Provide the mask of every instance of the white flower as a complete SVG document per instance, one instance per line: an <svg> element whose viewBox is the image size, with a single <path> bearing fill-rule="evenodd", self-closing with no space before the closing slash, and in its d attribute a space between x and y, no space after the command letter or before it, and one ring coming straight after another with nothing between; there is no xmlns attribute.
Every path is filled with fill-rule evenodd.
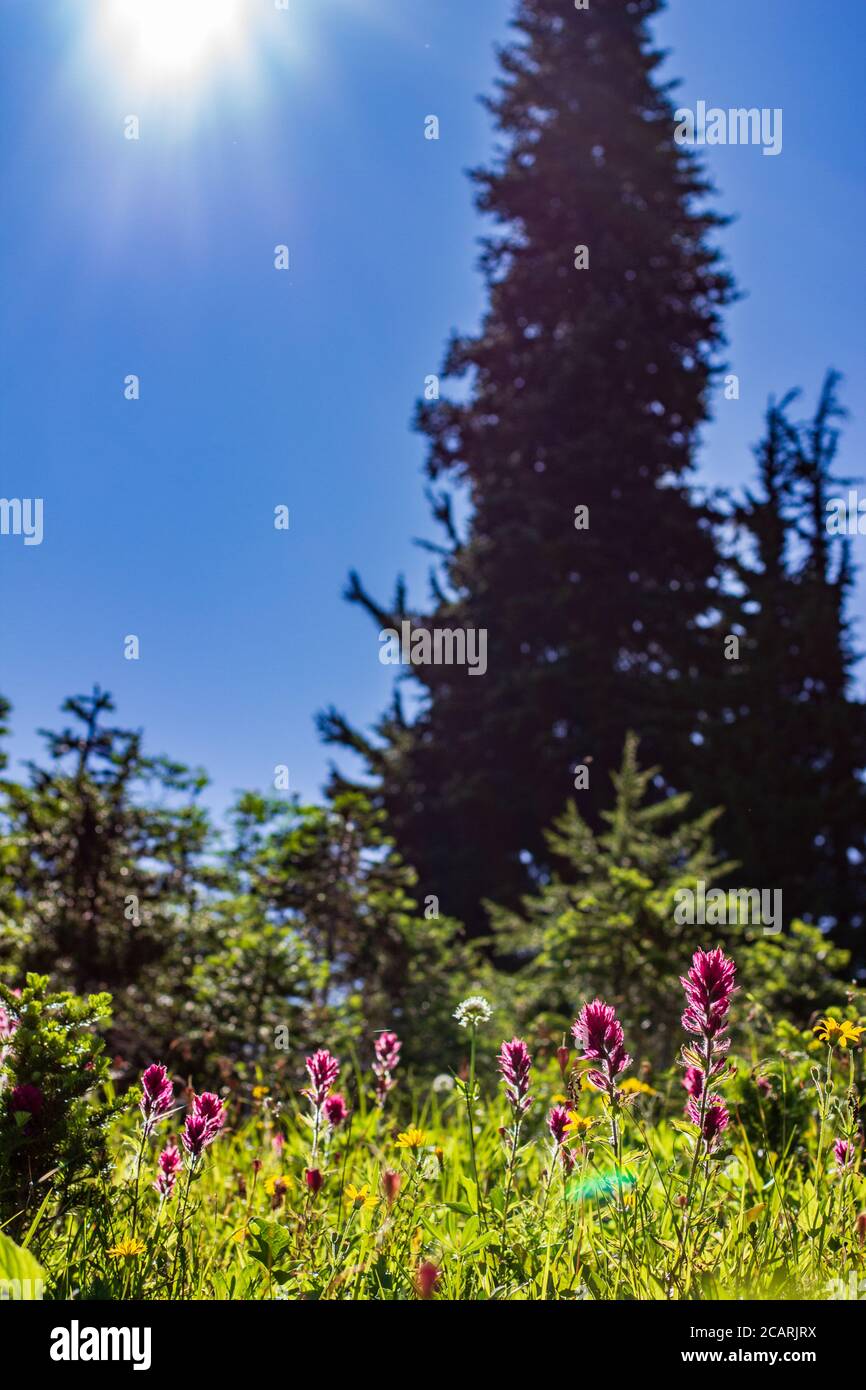
<svg viewBox="0 0 866 1390"><path fill-rule="evenodd" d="M462 1027L476 1027L489 1021L492 1016L491 1006L483 996L478 995L469 997L460 1003L454 1013L454 1017Z"/></svg>
<svg viewBox="0 0 866 1390"><path fill-rule="evenodd" d="M454 1088L454 1080L449 1074L444 1073L436 1076L433 1081L432 1088L435 1093L444 1093L451 1092Z"/></svg>

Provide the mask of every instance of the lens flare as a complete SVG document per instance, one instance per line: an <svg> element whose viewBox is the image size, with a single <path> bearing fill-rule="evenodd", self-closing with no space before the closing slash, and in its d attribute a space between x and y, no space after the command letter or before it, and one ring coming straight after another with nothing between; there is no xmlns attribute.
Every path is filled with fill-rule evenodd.
<svg viewBox="0 0 866 1390"><path fill-rule="evenodd" d="M602 1202L615 1201L619 1192L624 1193L637 1182L634 1175L624 1170L619 1172L614 1168L598 1175L581 1180L576 1178L571 1180L566 1186L566 1195L570 1201L575 1202L588 1199Z"/></svg>
<svg viewBox="0 0 866 1390"><path fill-rule="evenodd" d="M99 14L104 37L116 61L142 80L156 82L170 82L191 77L235 58L244 40L243 0L106 0Z"/></svg>

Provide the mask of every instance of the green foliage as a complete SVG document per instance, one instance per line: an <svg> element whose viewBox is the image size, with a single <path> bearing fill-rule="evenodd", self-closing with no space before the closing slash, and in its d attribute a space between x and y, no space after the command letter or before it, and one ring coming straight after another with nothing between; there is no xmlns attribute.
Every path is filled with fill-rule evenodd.
<svg viewBox="0 0 866 1390"><path fill-rule="evenodd" d="M80 998L68 993L51 992L46 978L29 973L19 996L0 983L0 1004L15 1026L0 1053L0 1224L11 1223L13 1230L26 1229L27 1222L48 1197L67 1203L81 1197L81 1185L102 1172L106 1160L105 1143L107 1127L120 1106L111 1099L108 1066L99 1032L110 1020L110 998L103 994ZM22 1099L32 1098L30 1110L22 1109Z"/></svg>
<svg viewBox="0 0 866 1390"><path fill-rule="evenodd" d="M191 980L183 1009L185 1046L202 1039L211 1051L252 1061L265 1059L290 1038L293 1049L348 1045L364 1031L395 1027L405 1039L404 1061L421 1061L434 1036L442 1033L451 999L468 956L456 943L456 923L422 914L412 894L417 876L401 861L385 828L385 816L359 794L342 795L320 808L246 792L231 811L232 843L223 856L222 895L212 905L184 966Z"/></svg>
<svg viewBox="0 0 866 1390"><path fill-rule="evenodd" d="M647 796L659 770L639 768L637 738L628 736L620 769L613 777L615 805L601 816L608 829L596 835L571 803L548 838L552 852L564 867L524 902L522 913L491 909L498 952L514 969L500 981L500 994L512 999L522 1019L543 1014L552 1032L568 1030L582 1002L600 993L618 1008L641 1054L655 1060L670 1056L681 1013L679 974L694 950L721 944L737 958L739 983L770 1017L779 1013L804 1023L832 990L849 963L848 953L833 946L818 929L797 921L776 935L764 934L761 924L745 922L735 897L728 898L725 924L701 924L678 909L679 895L730 878L734 866L717 860L711 834L720 813L711 811L692 819L684 818L690 801L686 793L652 803Z"/></svg>
<svg viewBox="0 0 866 1390"><path fill-rule="evenodd" d="M31 970L50 973L55 984L79 993L110 991L114 999L114 1046L132 1057L143 1057L152 1036L147 1029L147 1000L157 992L160 967L178 931L194 909L197 890L195 866L209 836L207 817L196 801L207 780L168 760L144 755L141 734L105 723L114 708L110 696L96 689L91 696L72 696L62 707L75 721L56 734L43 731L48 753L47 767L30 763L28 783L4 782L1 823L5 853L0 869L0 909L19 926L16 938L0 937L19 974Z"/></svg>
<svg viewBox="0 0 866 1390"><path fill-rule="evenodd" d="M503 988L512 993L521 1019L543 1013L553 1033L569 1029L583 1001L599 993L616 1006L642 1052L669 1058L680 1012L678 976L693 950L707 944L708 928L676 921L676 893L703 880L709 885L726 870L712 852L711 829L719 813L710 811L692 820L684 818L690 799L684 794L649 803L646 798L659 770L639 768L637 738L627 737L620 769L613 776L615 806L601 815L608 828L596 835L571 802L548 837L552 854L564 867L524 901L522 913L492 908L497 951L517 964L515 974L505 977Z"/></svg>
<svg viewBox="0 0 866 1390"><path fill-rule="evenodd" d="M100 1209L39 1223L32 1239L53 1296L120 1298L411 1300L420 1296L419 1270L426 1261L436 1267L434 1297L453 1300L826 1299L866 1278L866 1249L856 1234L856 1218L866 1199L861 1145L850 1173L833 1172L832 1145L851 1093L863 1094L863 1052L827 1054L826 1047L777 1020L775 1036L753 1034L744 997L735 995L731 1055L738 1075L724 1084L733 1115L718 1153L708 1161L686 1223L683 1210L691 1159L679 1072L670 1069L623 1108L622 1202L617 1197L605 1103L597 1092L580 1090L574 1106L584 1128L569 1144L569 1166L554 1152L545 1117L564 1087L558 1065L543 1058L531 1028L533 1102L524 1121L510 1186L501 1129L510 1117L493 1061L481 1062L473 1120L478 1186L470 1153L465 1104L459 1088L411 1084L401 1072L385 1113L360 1104L367 1079L344 1057L339 1082L353 1109L349 1124L328 1139L316 1162L323 1184L314 1196L306 1184L311 1135L296 1094L277 1078L265 1097L246 1084L234 1090L229 1124L207 1153L185 1204L185 1173L172 1197L162 1203L148 1181L168 1126L152 1137L144 1153L137 1244L132 1248L133 1177L124 1158L133 1137L126 1122L118 1125L109 1223ZM758 1089L757 1078L769 1079L770 1093Z"/></svg>

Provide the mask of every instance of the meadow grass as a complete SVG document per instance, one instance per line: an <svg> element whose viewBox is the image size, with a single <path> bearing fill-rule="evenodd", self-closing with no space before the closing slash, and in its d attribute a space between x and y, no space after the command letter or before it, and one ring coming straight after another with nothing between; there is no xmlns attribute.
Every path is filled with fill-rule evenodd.
<svg viewBox="0 0 866 1390"><path fill-rule="evenodd" d="M835 1171L818 1107L774 1149L761 1116L786 1104L786 1068L776 1067L773 1095L764 1097L747 1126L735 1107L721 1151L699 1161L689 1222L683 1216L693 1162L694 1127L675 1116L684 1095L676 1072L658 1086L637 1083L622 1111L621 1162L614 1162L603 1095L579 1088L574 1113L580 1117L568 1171L544 1118L567 1095L559 1065L552 1059L533 1070L533 1102L524 1120L509 1184L509 1108L502 1091L488 1088L471 1103L479 1187L474 1182L464 1086L444 1078L439 1087L398 1085L381 1108L368 1100L370 1078L350 1064L342 1083L357 1099L344 1124L320 1137L315 1169L311 1169L312 1127L306 1097L276 1094L261 1081L236 1090L227 1107L227 1124L200 1157L189 1182L189 1160L167 1200L153 1190L157 1155L179 1114L164 1116L142 1145L132 1119L120 1126L113 1169L94 1185L88 1207L56 1220L47 1209L35 1219L27 1238L46 1270L49 1294L58 1298L239 1299L715 1299L849 1296L864 1275L863 1180L855 1170ZM827 1051L831 1084L843 1086L852 1059ZM311 1171L322 1175L318 1192L308 1184ZM141 1151L141 1173L137 1203L135 1177Z"/></svg>

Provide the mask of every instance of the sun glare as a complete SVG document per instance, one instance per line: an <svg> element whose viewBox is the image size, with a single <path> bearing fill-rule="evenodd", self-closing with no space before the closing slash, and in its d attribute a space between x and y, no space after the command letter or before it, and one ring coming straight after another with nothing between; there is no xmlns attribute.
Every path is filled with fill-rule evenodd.
<svg viewBox="0 0 866 1390"><path fill-rule="evenodd" d="M104 37L109 41L113 60L127 67L143 80L154 83L169 82L201 75L211 68L236 59L245 41L244 0L104 0L103 15Z"/></svg>

